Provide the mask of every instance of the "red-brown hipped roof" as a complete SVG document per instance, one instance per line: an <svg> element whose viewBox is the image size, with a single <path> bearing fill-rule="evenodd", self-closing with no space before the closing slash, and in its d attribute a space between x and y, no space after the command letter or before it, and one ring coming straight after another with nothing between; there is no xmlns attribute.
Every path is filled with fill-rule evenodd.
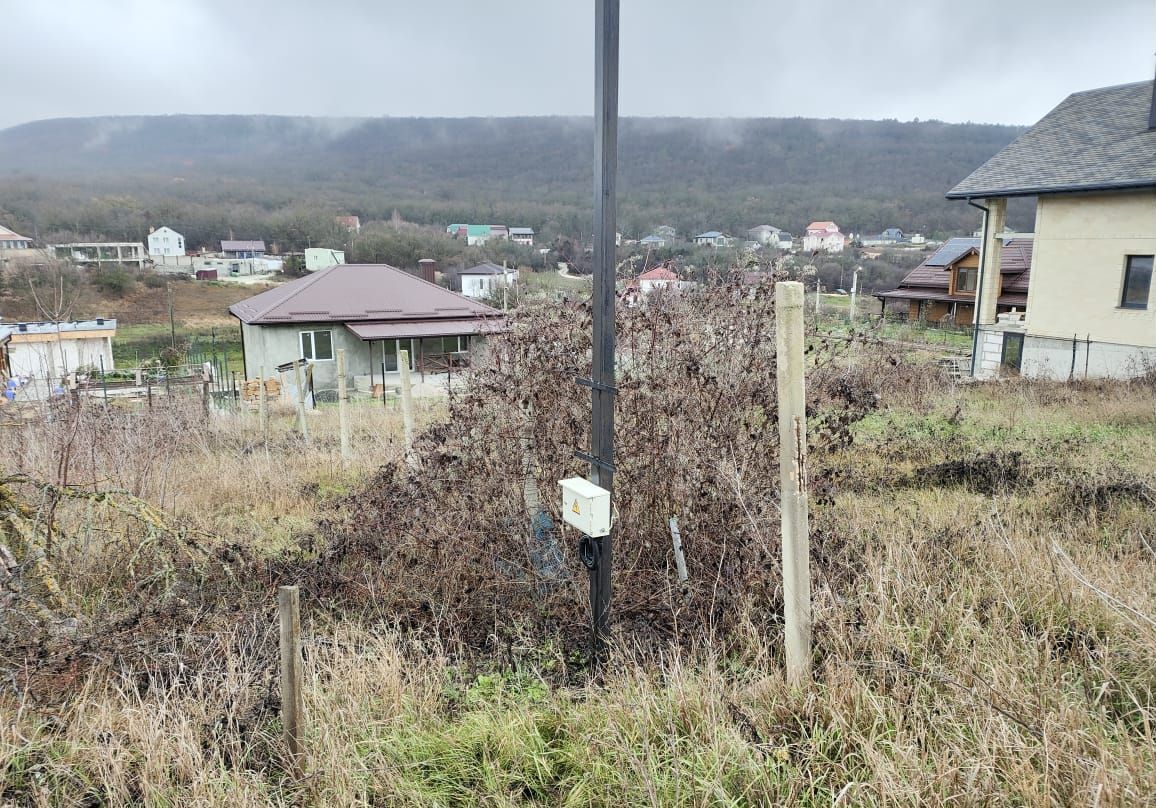
<svg viewBox="0 0 1156 808"><path fill-rule="evenodd" d="M646 272L642 273L639 277L640 280L664 280L673 281L678 280L678 276L666 267L657 267Z"/></svg>
<svg viewBox="0 0 1156 808"><path fill-rule="evenodd" d="M302 323L313 322L378 322L501 319L501 312L386 264L345 264L327 268L242 301L229 307L229 312L247 324Z"/></svg>
<svg viewBox="0 0 1156 808"><path fill-rule="evenodd" d="M832 233L838 233L838 226L833 221L814 221L806 229L809 233L817 231Z"/></svg>

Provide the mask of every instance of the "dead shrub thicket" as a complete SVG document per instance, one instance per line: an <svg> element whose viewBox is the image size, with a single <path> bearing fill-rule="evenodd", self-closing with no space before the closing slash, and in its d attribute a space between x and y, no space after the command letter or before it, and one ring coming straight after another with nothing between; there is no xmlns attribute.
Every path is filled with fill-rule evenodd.
<svg viewBox="0 0 1156 808"><path fill-rule="evenodd" d="M575 555L576 533L567 529L561 546L566 558L559 576L543 575L535 559L554 550L538 544L526 506L523 473L541 492L545 510L559 529L557 480L587 472L573 450L588 448L590 393L574 381L591 373L591 311L587 304L564 306L524 305L511 333L492 338L490 360L474 370L464 391L451 400L449 419L420 437L419 465L392 464L348 501L347 513L323 526L331 542L302 575L317 597L369 604L405 626L428 628L477 648L524 630L535 636L584 641L587 619L586 575ZM747 616L763 627L775 622L781 605L778 539L778 448L773 284L746 287L734 282L652 301L647 306L619 309L616 428L614 625L641 641L725 636ZM848 368L845 343L817 342L809 349L807 379L811 469L820 470L825 455L851 442L850 426L877 406L877 390L902 362L873 351ZM822 529L822 508L816 508L815 557L827 565L823 580L840 579L840 550ZM684 592L676 585L667 520L677 515L692 576ZM819 494L832 480L817 472L812 475Z"/></svg>

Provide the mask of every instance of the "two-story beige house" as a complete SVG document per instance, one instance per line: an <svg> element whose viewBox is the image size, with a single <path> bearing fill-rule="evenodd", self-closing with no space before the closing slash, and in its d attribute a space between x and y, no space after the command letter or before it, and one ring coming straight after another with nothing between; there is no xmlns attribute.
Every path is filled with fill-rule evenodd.
<svg viewBox="0 0 1156 808"><path fill-rule="evenodd" d="M975 342L971 375L988 379L1014 369L1027 376L1057 379L1134 376L1156 369L1156 301L1152 280L1156 241L1156 83L1149 81L1076 93L947 193L948 198L964 200L984 211L975 312ZM997 314L1000 290L999 257L1006 237L1005 218L1008 198L1036 197L1035 229L1025 318Z"/></svg>

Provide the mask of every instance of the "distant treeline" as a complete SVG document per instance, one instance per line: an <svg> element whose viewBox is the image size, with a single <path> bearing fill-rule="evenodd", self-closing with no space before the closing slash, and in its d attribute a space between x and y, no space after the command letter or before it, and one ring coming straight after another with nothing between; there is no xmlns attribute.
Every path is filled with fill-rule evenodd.
<svg viewBox="0 0 1156 808"><path fill-rule="evenodd" d="M364 221L389 220L395 211L406 221L440 227L452 221L532 226L544 237L588 238L592 216L593 129L590 118L422 119L318 119L264 116L168 116L51 120L0 131L0 221L28 235L68 234L142 240L150 227L168 224L184 234L190 247L213 246L222 238L262 238L290 251L314 244L334 246L333 214L358 214ZM1022 131L1009 126L793 119L624 119L620 131L619 223L626 237L643 237L659 224L670 224L686 235L714 228L740 235L752 225L767 223L798 233L813 219L834 219L845 232L869 233L893 226L935 237L969 232L979 224L975 209L943 199L944 192ZM1030 229L1026 208L1013 212L1011 226Z"/></svg>

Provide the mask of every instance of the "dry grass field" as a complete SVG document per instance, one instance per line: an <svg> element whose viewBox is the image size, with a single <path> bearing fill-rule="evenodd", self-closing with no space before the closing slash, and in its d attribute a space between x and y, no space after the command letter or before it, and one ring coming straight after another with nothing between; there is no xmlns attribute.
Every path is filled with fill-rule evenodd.
<svg viewBox="0 0 1156 808"><path fill-rule="evenodd" d="M408 508L408 500L385 487L401 455L401 418L375 404L354 408L355 460L340 462L334 408L311 414L311 446L294 433L291 410L274 411L266 438L252 412L201 418L198 407L86 416L0 429L0 539L23 550L22 585L6 589L0 644L0 806L517 805L1047 805L1126 806L1156 804L1156 391L1152 383L1077 385L1019 383L957 388L915 364L850 428L853 440L817 456L813 513L816 666L813 687L793 692L783 682L780 628L758 602L737 602L725 635L691 632L667 643L622 624L600 681L566 642L529 629L490 647L465 647L450 613L424 622L377 604L397 603L391 588L432 592L433 569L395 567L387 551L405 527L427 541L455 539L432 515L456 478L432 458L456 445L447 424L462 411L439 403L419 412L428 506L377 537L383 555L318 574L334 535L368 513L363 506ZM297 782L286 774L278 717L275 588L291 581L303 586L307 775ZM773 546L778 540L777 519L741 529ZM720 575L702 568L689 544L691 570L718 590ZM778 572L775 554L762 570L773 598ZM473 539L449 546L450 555L477 554ZM637 580L622 575L617 586L626 603ZM578 576L570 533L565 563ZM521 498L519 475L504 482ZM30 565L38 541L45 561Z"/></svg>

